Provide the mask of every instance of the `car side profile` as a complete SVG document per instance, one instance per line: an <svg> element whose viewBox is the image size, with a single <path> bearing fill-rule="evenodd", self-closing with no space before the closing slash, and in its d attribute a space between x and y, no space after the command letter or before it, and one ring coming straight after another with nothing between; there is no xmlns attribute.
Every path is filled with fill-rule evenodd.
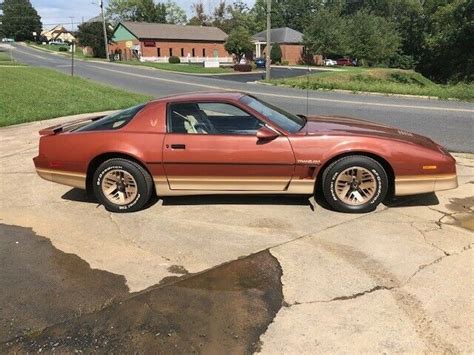
<svg viewBox="0 0 474 355"><path fill-rule="evenodd" d="M140 210L147 204L153 194L163 197L168 196L219 194L298 194L311 195L320 188L329 205L335 210L343 212L367 212L372 210L389 195L399 196L432 192L457 187L455 160L445 149L428 138L387 126L356 119L340 117L294 115L248 94L237 92L206 92L165 97L106 116L60 124L40 131L39 155L33 159L37 173L44 179L93 192L97 198L109 211L128 212Z"/></svg>

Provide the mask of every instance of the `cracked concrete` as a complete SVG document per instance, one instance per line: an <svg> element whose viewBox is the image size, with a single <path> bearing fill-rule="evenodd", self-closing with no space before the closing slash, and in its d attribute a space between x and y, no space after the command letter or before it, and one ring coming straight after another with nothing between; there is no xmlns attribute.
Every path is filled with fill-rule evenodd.
<svg viewBox="0 0 474 355"><path fill-rule="evenodd" d="M465 164L459 167L460 174L471 177L463 181L457 190L437 193L440 203L434 206L421 206L393 207L307 236L295 242L271 249L272 254L279 260L283 271L282 281L284 297L287 307L283 307L262 338L262 353L333 353L350 351L355 353L374 352L412 352L473 353L472 331L474 327L472 316L473 306L473 269L472 256L473 234L468 224L463 225L448 219L463 214L472 220L472 204L473 188L471 183L474 169Z"/></svg>
<svg viewBox="0 0 474 355"><path fill-rule="evenodd" d="M472 291L473 270L472 259L474 208L474 156L456 153L460 185L458 189L431 195L402 198L367 215L347 215L329 211L303 197L216 196L168 198L160 201L143 212L131 214L111 214L80 191L45 181L36 176L31 159L36 153L39 129L65 119L58 119L0 129L0 194L0 221L7 224L33 228L35 232L49 239L58 250L77 255L93 268L123 276L130 291L140 291L182 272L196 273L259 251L268 249L281 265L284 303L267 330L260 338L262 353L393 352L473 352Z"/></svg>

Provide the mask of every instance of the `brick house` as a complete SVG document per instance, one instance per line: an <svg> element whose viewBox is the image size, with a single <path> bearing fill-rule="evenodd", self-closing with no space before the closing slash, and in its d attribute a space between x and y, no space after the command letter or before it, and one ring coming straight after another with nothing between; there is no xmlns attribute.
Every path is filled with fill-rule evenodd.
<svg viewBox="0 0 474 355"><path fill-rule="evenodd" d="M231 62L232 58L223 46L227 36L222 30L215 27L194 26L137 22L121 22L115 28L113 33L112 42L109 46L109 52L116 54L120 54L121 59L126 60L136 58L142 61L168 62L170 56L179 56L182 62L201 62L208 61Z"/></svg>
<svg viewBox="0 0 474 355"><path fill-rule="evenodd" d="M277 43L280 45L282 53L282 62L287 61L290 65L298 63L302 57L304 48L302 43L303 39L303 35L302 33L287 27L281 28L274 28L270 30L270 39L271 43ZM266 31L262 31L252 36L255 44L255 57L262 57L266 55L265 49L266 45Z"/></svg>

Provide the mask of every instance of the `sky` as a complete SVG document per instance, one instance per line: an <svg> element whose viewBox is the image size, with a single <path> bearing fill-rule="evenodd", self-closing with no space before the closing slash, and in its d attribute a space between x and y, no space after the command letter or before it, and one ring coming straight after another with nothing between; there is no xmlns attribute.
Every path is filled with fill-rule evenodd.
<svg viewBox="0 0 474 355"><path fill-rule="evenodd" d="M41 17L44 28L50 28L58 24L62 24L69 28L71 27L71 20L75 29L83 20L85 21L92 17L96 16L100 13L99 0L30 0L33 5ZM184 9L189 18L192 12L191 7L195 0L173 0ZM203 3L207 12L210 12L219 1L220 0L202 0ZM254 4L254 0L243 0L250 5ZM104 0L106 8L108 1ZM232 2L232 0L227 0L228 4Z"/></svg>

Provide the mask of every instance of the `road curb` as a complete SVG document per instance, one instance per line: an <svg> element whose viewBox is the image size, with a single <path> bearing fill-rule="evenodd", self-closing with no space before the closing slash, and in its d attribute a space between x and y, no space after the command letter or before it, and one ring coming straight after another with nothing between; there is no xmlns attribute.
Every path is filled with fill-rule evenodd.
<svg viewBox="0 0 474 355"><path fill-rule="evenodd" d="M374 96L384 96L393 97L408 98L428 100L463 102L467 102L469 101L464 101L454 98L441 98L434 96L413 95L407 94L403 94L385 93L379 92L357 91L337 89L321 89L310 89L309 92L331 92L349 94L357 95ZM254 84L263 85L273 87L282 87L302 90L306 92L306 89L295 87L288 85L281 84L275 85L277 84L268 83L260 81L255 81Z"/></svg>

